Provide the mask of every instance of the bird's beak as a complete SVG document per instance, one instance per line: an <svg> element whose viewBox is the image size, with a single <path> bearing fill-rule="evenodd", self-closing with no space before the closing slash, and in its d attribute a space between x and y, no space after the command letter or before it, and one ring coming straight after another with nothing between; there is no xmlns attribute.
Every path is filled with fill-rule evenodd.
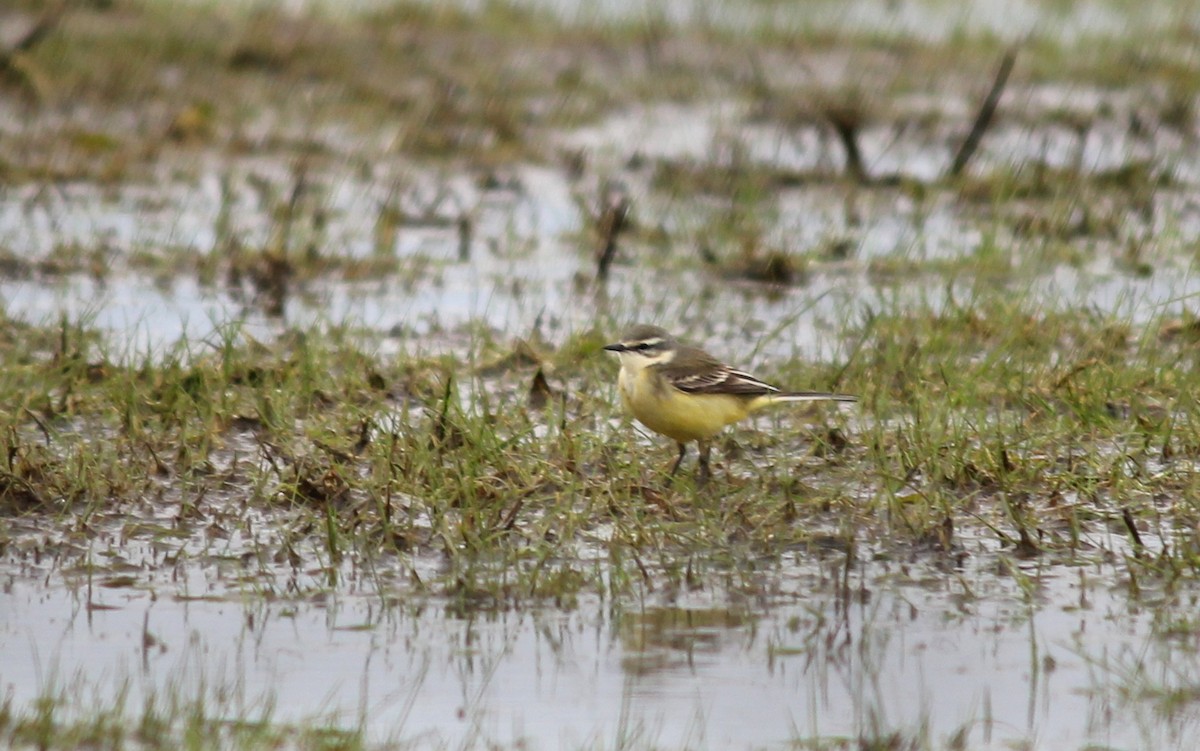
<svg viewBox="0 0 1200 751"><path fill-rule="evenodd" d="M604 346L603 349L608 351L617 352L623 352L628 350L627 346L623 344L618 342Z"/></svg>

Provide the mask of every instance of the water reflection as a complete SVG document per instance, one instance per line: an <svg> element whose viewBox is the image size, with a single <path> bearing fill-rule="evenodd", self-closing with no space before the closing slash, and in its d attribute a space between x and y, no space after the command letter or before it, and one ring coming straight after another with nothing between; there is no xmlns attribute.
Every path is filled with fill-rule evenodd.
<svg viewBox="0 0 1200 751"><path fill-rule="evenodd" d="M0 599L1 690L21 708L55 685L102 698L127 685L135 707L148 694L205 698L231 714L270 705L277 721L330 718L350 727L363 723L373 738L399 737L454 745L486 742L554 747L575 746L632 735L658 745L739 748L818 738L883 737L896 732L938 743L957 736L971 748L1077 748L1087 744L1182 750L1200 729L1194 693L1199 666L1194 635L1111 587L1117 572L1030 563L1020 579L996 577L980 554L980 567L950 572L918 563L902 575L875 564L853 571L853 585L817 587L759 607L694 592L684 606L648 602L642 607L590 601L571 612L537 609L458 616L432 602L420 606L399 596L331 594L307 601L181 597L170 588L46 586L9 570ZM811 564L787 564L777 575L814 582Z"/></svg>
<svg viewBox="0 0 1200 751"><path fill-rule="evenodd" d="M696 670L698 658L701 665L725 649L734 648L743 627L750 625L751 621L745 613L734 609L708 608L651 607L641 611L625 613L619 618L617 629L623 654L620 667L633 676L644 677L655 672L682 669Z"/></svg>

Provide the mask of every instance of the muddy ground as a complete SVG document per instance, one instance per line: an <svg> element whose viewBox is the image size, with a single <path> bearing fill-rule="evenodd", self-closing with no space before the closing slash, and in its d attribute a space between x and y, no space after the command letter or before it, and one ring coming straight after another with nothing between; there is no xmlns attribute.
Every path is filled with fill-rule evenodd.
<svg viewBox="0 0 1200 751"><path fill-rule="evenodd" d="M0 10L0 583L0 738L19 747L1070 749L1191 748L1197 729L1197 494L1196 255L1200 233L1196 107L1200 80L1195 11L1168 3L1027 3L998 16L990 4L697 2L652 9L515 3L307 5L80 0L14 3ZM656 323L775 383L858 394L855 407L775 411L729 429L717 443L712 483L667 474L675 449L622 414L606 344L632 321Z"/></svg>

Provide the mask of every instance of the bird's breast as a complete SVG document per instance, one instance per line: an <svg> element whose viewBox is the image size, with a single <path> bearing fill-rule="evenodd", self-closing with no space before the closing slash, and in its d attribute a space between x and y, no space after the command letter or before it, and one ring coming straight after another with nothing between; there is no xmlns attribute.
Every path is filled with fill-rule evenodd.
<svg viewBox="0 0 1200 751"><path fill-rule="evenodd" d="M625 405L640 422L652 430L682 443L710 438L727 425L748 415L747 403L738 397L719 394L686 394L673 387L650 369L637 372L622 370L619 379L619 386Z"/></svg>

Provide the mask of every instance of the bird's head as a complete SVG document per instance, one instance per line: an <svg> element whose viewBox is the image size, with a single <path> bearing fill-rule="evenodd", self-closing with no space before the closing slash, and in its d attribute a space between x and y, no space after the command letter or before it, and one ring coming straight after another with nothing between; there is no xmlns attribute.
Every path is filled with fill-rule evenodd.
<svg viewBox="0 0 1200 751"><path fill-rule="evenodd" d="M619 341L605 346L605 350L617 353L624 367L634 370L639 370L648 366L670 362L678 346L674 338L666 331L660 327L648 325L637 325L626 330Z"/></svg>

